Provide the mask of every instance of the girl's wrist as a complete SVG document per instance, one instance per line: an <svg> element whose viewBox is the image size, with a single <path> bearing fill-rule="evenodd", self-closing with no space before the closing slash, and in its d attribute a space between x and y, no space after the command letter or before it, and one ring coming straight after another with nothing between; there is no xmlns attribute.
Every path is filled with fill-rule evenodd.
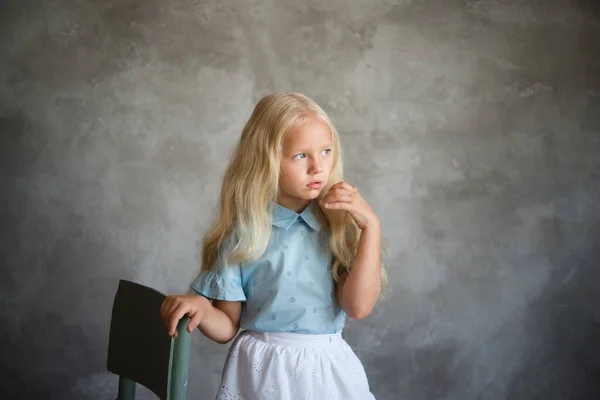
<svg viewBox="0 0 600 400"><path fill-rule="evenodd" d="M375 217L371 219L366 221L361 228L362 231L371 231L380 229L380 223L379 218Z"/></svg>
<svg viewBox="0 0 600 400"><path fill-rule="evenodd" d="M210 300L204 296L197 293L195 301L199 307L200 307L206 310L211 304Z"/></svg>

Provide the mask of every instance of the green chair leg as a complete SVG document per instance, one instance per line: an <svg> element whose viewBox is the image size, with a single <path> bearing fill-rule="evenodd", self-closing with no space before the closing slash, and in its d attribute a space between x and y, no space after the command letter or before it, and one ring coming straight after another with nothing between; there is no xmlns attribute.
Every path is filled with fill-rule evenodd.
<svg viewBox="0 0 600 400"><path fill-rule="evenodd" d="M185 317L179 321L177 329L178 335L177 339L172 339L171 352L169 361L168 400L185 400L186 396L188 380L188 368L191 346L191 335L186 329L191 318Z"/></svg>
<svg viewBox="0 0 600 400"><path fill-rule="evenodd" d="M119 379L118 396L118 400L135 400L135 395L136 383L129 379L124 377L120 377Z"/></svg>

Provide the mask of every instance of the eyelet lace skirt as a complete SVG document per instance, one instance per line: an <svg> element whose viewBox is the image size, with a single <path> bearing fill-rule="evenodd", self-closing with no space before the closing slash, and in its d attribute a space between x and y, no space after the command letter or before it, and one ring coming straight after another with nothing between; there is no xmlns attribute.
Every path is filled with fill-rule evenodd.
<svg viewBox="0 0 600 400"><path fill-rule="evenodd" d="M360 361L340 333L329 335L316 335L289 333L268 333L249 331L242 331L231 345L224 367L221 384L216 400L308 400L375 400L370 390L365 371Z"/></svg>

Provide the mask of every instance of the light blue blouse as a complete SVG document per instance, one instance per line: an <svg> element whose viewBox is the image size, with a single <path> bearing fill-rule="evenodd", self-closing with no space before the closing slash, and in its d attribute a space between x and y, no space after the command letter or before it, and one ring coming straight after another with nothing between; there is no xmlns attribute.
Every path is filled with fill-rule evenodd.
<svg viewBox="0 0 600 400"><path fill-rule="evenodd" d="M244 329L269 332L292 332L314 334L326 334L337 333L343 329L346 315L338 302L331 270L333 255L329 247L329 232L322 228L313 211L316 204L312 203L300 214L278 204L273 205L273 229L266 252L256 261L228 265L226 260L227 244L223 246L216 264L211 270L201 272L190 286L196 293L211 299L234 301L243 301L240 325Z"/></svg>

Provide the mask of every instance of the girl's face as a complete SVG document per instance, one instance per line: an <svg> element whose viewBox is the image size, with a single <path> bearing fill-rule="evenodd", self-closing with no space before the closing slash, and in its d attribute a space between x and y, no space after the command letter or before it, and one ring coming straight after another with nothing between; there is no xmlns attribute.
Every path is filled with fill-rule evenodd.
<svg viewBox="0 0 600 400"><path fill-rule="evenodd" d="M326 185L328 181L333 163L333 150L332 135L327 124L318 119L312 118L301 126L291 131L284 137L280 167L278 202L285 207L300 213L312 200L317 198Z"/></svg>

